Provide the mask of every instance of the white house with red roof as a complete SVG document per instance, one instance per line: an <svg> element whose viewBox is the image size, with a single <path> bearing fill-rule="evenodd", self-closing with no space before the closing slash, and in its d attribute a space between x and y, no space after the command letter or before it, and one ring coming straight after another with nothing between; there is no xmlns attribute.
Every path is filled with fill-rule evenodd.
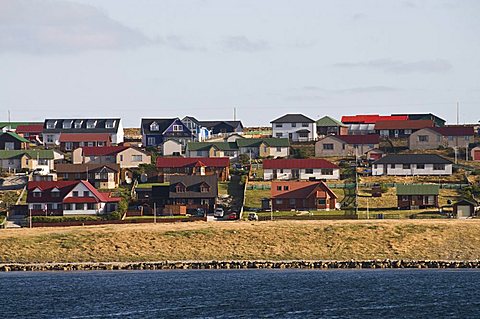
<svg viewBox="0 0 480 319"><path fill-rule="evenodd" d="M121 199L117 197L111 197L111 193L106 193L100 192L96 189L87 181L30 181L27 186L27 202L29 211L33 216L38 215L54 216L77 215L92 215L109 213L116 210Z"/></svg>
<svg viewBox="0 0 480 319"><path fill-rule="evenodd" d="M279 159L269 160L267 159L263 161L264 180L323 180L340 179L340 168L336 165L326 160L318 158L312 158L310 159Z"/></svg>
<svg viewBox="0 0 480 319"><path fill-rule="evenodd" d="M127 146L105 146L103 147L83 147L75 149L72 153L72 158L73 164L87 164L85 163L100 164L115 163L121 166L119 168L133 168L137 167L141 164L151 164L151 156L139 149Z"/></svg>

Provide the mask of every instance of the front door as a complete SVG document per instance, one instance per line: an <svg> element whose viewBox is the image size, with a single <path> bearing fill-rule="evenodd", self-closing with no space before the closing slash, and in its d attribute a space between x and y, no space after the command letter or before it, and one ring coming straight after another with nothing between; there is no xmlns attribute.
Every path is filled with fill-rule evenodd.
<svg viewBox="0 0 480 319"><path fill-rule="evenodd" d="M299 177L299 170L297 169L292 169L292 179L298 179Z"/></svg>

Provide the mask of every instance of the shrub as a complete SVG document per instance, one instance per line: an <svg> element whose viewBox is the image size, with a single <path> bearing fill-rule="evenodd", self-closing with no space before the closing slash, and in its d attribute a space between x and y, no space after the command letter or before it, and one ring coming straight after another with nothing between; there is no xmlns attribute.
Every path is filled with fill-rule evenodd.
<svg viewBox="0 0 480 319"><path fill-rule="evenodd" d="M121 220L124 214L125 213L123 213L119 211L116 211L112 212L103 216L104 219L107 220Z"/></svg>
<svg viewBox="0 0 480 319"><path fill-rule="evenodd" d="M50 223L71 222L78 222L93 221L97 221L102 220L102 218L98 216L32 216L32 222L43 223Z"/></svg>

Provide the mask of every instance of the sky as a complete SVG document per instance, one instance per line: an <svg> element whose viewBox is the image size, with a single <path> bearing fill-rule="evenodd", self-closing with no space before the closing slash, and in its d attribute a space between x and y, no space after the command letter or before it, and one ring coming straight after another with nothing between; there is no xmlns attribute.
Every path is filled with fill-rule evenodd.
<svg viewBox="0 0 480 319"><path fill-rule="evenodd" d="M408 113L434 113L456 124L456 106L459 102L459 123L477 123L480 119L480 0L420 0L416 1L370 0L102 0L0 0L0 120L6 120L10 110L12 121L41 121L48 117L122 117L125 127L139 126L141 117L169 118L189 115L201 120L232 120L235 114L246 126L265 125L286 113L302 113L315 120L326 115L339 119L342 115Z"/></svg>

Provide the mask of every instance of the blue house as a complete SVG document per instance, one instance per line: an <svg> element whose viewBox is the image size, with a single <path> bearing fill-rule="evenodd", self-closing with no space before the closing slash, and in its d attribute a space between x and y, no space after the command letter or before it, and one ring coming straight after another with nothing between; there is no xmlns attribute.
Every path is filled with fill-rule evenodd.
<svg viewBox="0 0 480 319"><path fill-rule="evenodd" d="M144 147L156 147L161 149L163 145L166 141L173 140L181 144L184 149L186 144L194 140L194 135L190 129L178 118L172 118L170 119L142 119L141 122L142 143Z"/></svg>

